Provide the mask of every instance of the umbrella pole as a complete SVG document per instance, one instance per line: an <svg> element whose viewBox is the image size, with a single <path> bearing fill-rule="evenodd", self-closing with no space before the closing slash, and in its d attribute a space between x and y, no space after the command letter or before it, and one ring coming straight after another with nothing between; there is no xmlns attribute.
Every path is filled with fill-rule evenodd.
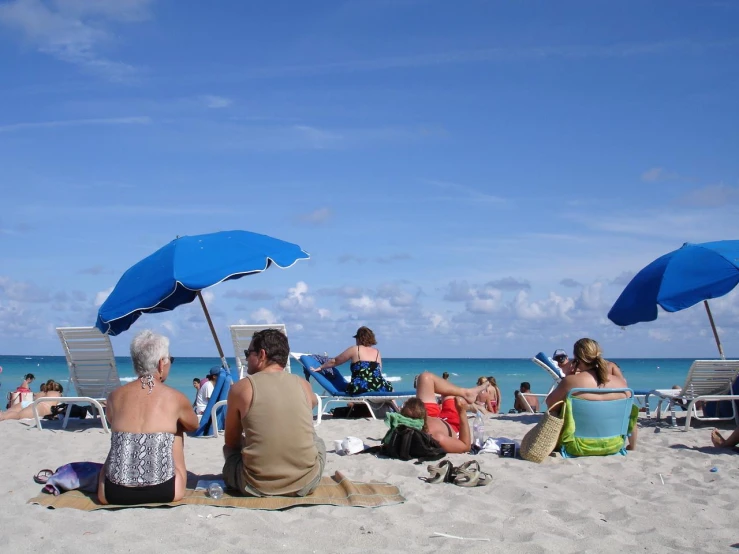
<svg viewBox="0 0 739 554"><path fill-rule="evenodd" d="M722 346L720 342L719 336L714 322L710 308L707 300L704 300L704 304L712 329L719 352L721 359L725 359L725 357Z"/></svg>
<svg viewBox="0 0 739 554"><path fill-rule="evenodd" d="M216 332L207 308L201 293L198 289L197 295L202 307L207 321L216 344L222 363L222 368L227 368L229 367Z"/></svg>

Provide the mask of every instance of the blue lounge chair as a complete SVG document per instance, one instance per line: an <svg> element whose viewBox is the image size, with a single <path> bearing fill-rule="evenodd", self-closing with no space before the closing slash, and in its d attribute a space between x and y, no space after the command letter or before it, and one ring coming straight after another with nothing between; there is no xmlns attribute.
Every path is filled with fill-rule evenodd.
<svg viewBox="0 0 739 554"><path fill-rule="evenodd" d="M350 394L346 391L347 381L336 367L319 372L311 371L310 367L315 369L321 365L311 354L291 353L291 356L301 364L307 381L311 378L324 389L325 395L318 395L324 405L318 415L319 422L322 415L328 411L328 406L332 403L361 402L367 406L372 418L376 419L372 404L385 404L400 399L415 397L415 391L387 392L369 392L358 394Z"/></svg>
<svg viewBox="0 0 739 554"><path fill-rule="evenodd" d="M214 387L214 389L201 417L199 428L193 432L191 436L198 437L207 436L218 437L219 429L225 428L225 420L227 408L226 402L230 388L233 382L231 370L222 368Z"/></svg>
<svg viewBox="0 0 739 554"><path fill-rule="evenodd" d="M553 359L542 352L540 352L535 357L530 360L535 363L549 374L555 382L555 386L564 376L564 375Z"/></svg>
<svg viewBox="0 0 739 554"><path fill-rule="evenodd" d="M626 388L610 389L588 388L576 388L569 391L565 401L564 423L560 440L562 457L591 456L599 456L615 454L626 454L625 446L629 432L629 425L634 405L633 390ZM605 394L627 392L631 396L612 400L587 400L576 395L586 393Z"/></svg>
<svg viewBox="0 0 739 554"><path fill-rule="evenodd" d="M542 352L540 352L530 360L533 362L547 373L554 381L547 394L538 393L526 393L528 394L542 399L542 401L551 393L564 376L562 372L553 360L548 356ZM524 399L523 399L526 406L528 406L528 411L531 413L535 413Z"/></svg>

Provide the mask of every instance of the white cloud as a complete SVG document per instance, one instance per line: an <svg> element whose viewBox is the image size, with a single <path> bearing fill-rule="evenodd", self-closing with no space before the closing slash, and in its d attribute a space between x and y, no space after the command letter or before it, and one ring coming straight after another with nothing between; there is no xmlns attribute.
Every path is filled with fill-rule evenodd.
<svg viewBox="0 0 739 554"><path fill-rule="evenodd" d="M108 297L112 291L114 287L112 286L107 289L96 293L95 297L94 306L97 308L101 306L105 301Z"/></svg>
<svg viewBox="0 0 739 554"><path fill-rule="evenodd" d="M381 298L387 299L390 305L397 307L409 307L416 304L416 296L405 290L396 284L383 284L378 287L377 296Z"/></svg>
<svg viewBox="0 0 739 554"><path fill-rule="evenodd" d="M470 300L466 303L466 309L470 312L476 314L490 314L499 311L502 307L501 299L502 295L501 295L496 298L481 298L477 297Z"/></svg>
<svg viewBox="0 0 739 554"><path fill-rule="evenodd" d="M41 338L43 333L47 326L41 313L37 310L30 310L23 306L23 304L15 301L4 302L0 301L0 336L7 340L9 338ZM7 347L3 350L8 352Z"/></svg>
<svg viewBox="0 0 739 554"><path fill-rule="evenodd" d="M332 211L329 208L325 207L324 208L320 208L306 214L300 215L300 220L306 223L313 224L320 224L324 223L330 219L332 215Z"/></svg>
<svg viewBox="0 0 739 554"><path fill-rule="evenodd" d="M268 78L285 75L328 74L346 72L368 72L404 68L427 67L447 65L472 64L533 60L561 59L569 60L621 58L654 55L676 52L688 52L693 53L699 50L724 49L734 45L734 41L712 41L698 42L687 40L675 40L673 41L629 42L605 45L587 44L560 45L552 46L545 45L517 48L503 47L435 52L401 55L370 59L354 59L324 63L258 68L236 77L253 78Z"/></svg>
<svg viewBox="0 0 739 554"><path fill-rule="evenodd" d="M429 322L431 323L432 329L439 330L449 330L449 322L443 315L436 313L432 313L427 315Z"/></svg>
<svg viewBox="0 0 739 554"><path fill-rule="evenodd" d="M0 125L0 133L37 129L43 129L63 127L88 126L95 125L146 125L151 123L151 119L146 116L132 116L130 117L106 118L76 119L78 120L59 120L36 122L26 122L4 125Z"/></svg>
<svg viewBox="0 0 739 554"><path fill-rule="evenodd" d="M228 107L232 105L233 101L230 99L225 97L214 95L205 95L201 98L205 104L207 108L215 109L219 109Z"/></svg>
<svg viewBox="0 0 739 554"><path fill-rule="evenodd" d="M663 168L659 167L653 167L646 171L641 174L642 181L647 182L656 182L660 180L665 172Z"/></svg>
<svg viewBox="0 0 739 554"><path fill-rule="evenodd" d="M739 187L733 187L721 183L713 185L710 185L693 190L676 200L676 203L684 206L702 208L712 208L723 207L729 204L735 204L739 203Z"/></svg>
<svg viewBox="0 0 739 554"><path fill-rule="evenodd" d="M650 339L655 340L662 342L670 342L671 338L669 334L663 330L653 329L649 329L647 334Z"/></svg>
<svg viewBox="0 0 739 554"><path fill-rule="evenodd" d="M296 125L292 127L297 134L306 140L308 145L315 149L323 149L338 146L343 140L343 136L337 133L320 129L315 127L304 125Z"/></svg>
<svg viewBox="0 0 739 554"><path fill-rule="evenodd" d="M175 336L176 336L178 330L174 323L168 320L167 320L160 322L160 326L166 330L170 335Z"/></svg>
<svg viewBox="0 0 739 554"><path fill-rule="evenodd" d="M482 192L470 186L456 183L434 180L422 180L423 184L431 185L432 187L445 193L444 197L431 198L437 200L466 201L483 202L497 204L501 204L506 201L504 198Z"/></svg>
<svg viewBox="0 0 739 554"><path fill-rule="evenodd" d="M290 312L303 312L312 309L314 305L314 298L308 295L308 286L304 281L299 281L296 286L288 289L287 296L279 302L279 306L284 310Z"/></svg>
<svg viewBox="0 0 739 554"><path fill-rule="evenodd" d="M603 286L601 282L596 282L583 287L583 288L577 302L578 307L583 309L595 311L603 311L609 307L602 297L602 290Z"/></svg>
<svg viewBox="0 0 739 554"><path fill-rule="evenodd" d="M474 296L471 288L466 281L459 282L453 281L447 285L447 290L442 299L453 302L465 301L470 300Z"/></svg>
<svg viewBox="0 0 739 554"><path fill-rule="evenodd" d="M360 297L351 299L347 303L348 311L353 312L363 317L395 317L401 313L401 309L392 305L388 299L384 298L374 299L366 295Z"/></svg>
<svg viewBox="0 0 739 554"><path fill-rule="evenodd" d="M0 290L8 300L27 303L39 303L48 302L51 298L50 294L33 283L29 282L25 282L15 281L7 277L0 276Z"/></svg>
<svg viewBox="0 0 739 554"><path fill-rule="evenodd" d="M21 32L27 42L32 44L41 52L52 56L62 61L73 64L87 71L101 75L112 81L125 81L131 79L137 72L133 66L107 58L99 52L103 46L113 41L115 34L109 29L110 23L128 23L149 17L148 7L153 0L55 0L44 2L40 0L14 0L0 5L0 23Z"/></svg>
<svg viewBox="0 0 739 554"><path fill-rule="evenodd" d="M569 297L562 297L550 291L548 298L536 301L528 301L529 294L524 291L520 291L516 294L513 304L513 312L517 318L525 320L550 320L554 322L570 321L569 312L575 307L575 300Z"/></svg>
<svg viewBox="0 0 739 554"><path fill-rule="evenodd" d="M398 253L376 258L376 262L383 264L391 264L398 261L404 261L411 260L412 256L408 253Z"/></svg>
<svg viewBox="0 0 739 554"><path fill-rule="evenodd" d="M344 287L339 287L318 289L316 292L319 296L331 296L346 297L354 297L362 295L362 289L357 287L343 286Z"/></svg>
<svg viewBox="0 0 739 554"><path fill-rule="evenodd" d="M277 323L277 318L274 313L269 310L265 308L260 308L250 314L250 319L248 323L266 324L270 324ZM242 320L239 321L243 324L247 323Z"/></svg>

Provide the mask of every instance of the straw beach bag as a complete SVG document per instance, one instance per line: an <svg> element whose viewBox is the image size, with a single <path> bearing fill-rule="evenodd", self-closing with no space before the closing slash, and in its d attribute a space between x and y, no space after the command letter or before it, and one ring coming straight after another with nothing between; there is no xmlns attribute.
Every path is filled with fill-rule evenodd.
<svg viewBox="0 0 739 554"><path fill-rule="evenodd" d="M563 400L556 403L543 415L541 419L524 437L521 442L520 451L520 455L523 459L537 463L540 463L550 455L556 446L563 426L565 406ZM562 403L562 412L559 418L550 412L559 406Z"/></svg>

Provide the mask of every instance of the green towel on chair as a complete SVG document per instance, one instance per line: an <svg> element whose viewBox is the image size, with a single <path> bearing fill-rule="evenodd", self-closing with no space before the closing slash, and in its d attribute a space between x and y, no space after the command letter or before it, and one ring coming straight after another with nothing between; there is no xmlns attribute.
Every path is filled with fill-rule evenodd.
<svg viewBox="0 0 739 554"><path fill-rule="evenodd" d="M563 427L557 448L563 447L567 454L574 457L587 456L604 456L619 453L625 446L625 442L624 437L620 435L611 437L595 438L584 438L575 436L576 427L573 415L572 404L572 398L568 397L565 402ZM638 407L634 404L632 407L628 430L630 434L638 416Z"/></svg>

